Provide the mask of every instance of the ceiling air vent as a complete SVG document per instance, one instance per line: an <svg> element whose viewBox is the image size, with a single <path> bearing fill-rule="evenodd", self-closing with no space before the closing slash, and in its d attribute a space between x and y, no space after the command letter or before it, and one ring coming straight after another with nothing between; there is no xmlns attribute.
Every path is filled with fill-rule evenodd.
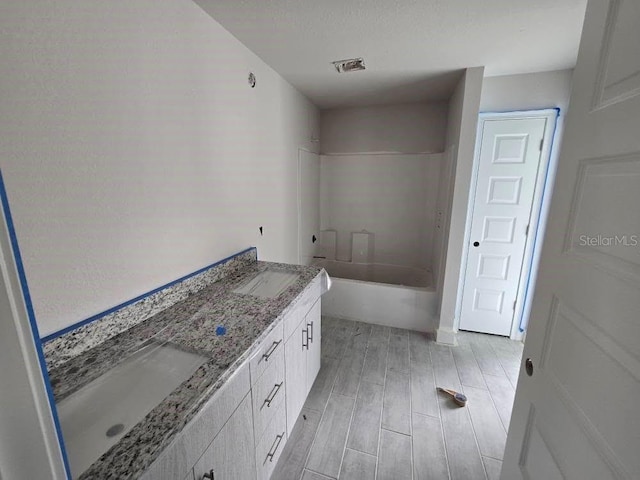
<svg viewBox="0 0 640 480"><path fill-rule="evenodd" d="M362 70L366 69L363 58L357 58L353 59L349 59L331 62L339 73L343 73Z"/></svg>

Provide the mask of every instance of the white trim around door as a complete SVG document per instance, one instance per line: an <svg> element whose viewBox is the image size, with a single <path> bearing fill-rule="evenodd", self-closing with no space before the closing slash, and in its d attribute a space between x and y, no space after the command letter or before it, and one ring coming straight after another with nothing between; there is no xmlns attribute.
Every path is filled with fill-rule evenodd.
<svg viewBox="0 0 640 480"><path fill-rule="evenodd" d="M514 311L508 336L513 339L522 339L524 335L524 328L520 328L523 323L523 316L526 312L525 305L532 292L530 283L531 273L537 268L535 250L540 248L539 233L545 229L541 228L546 219L542 217L542 207L545 200L545 192L549 194L548 185L552 184L555 168L551 153L554 146L554 135L559 114L559 109L547 109L543 110L505 112L503 113L481 113L479 119L468 207L462 260L462 266L459 277L454 329L459 329L463 304L464 290L470 251L472 239L472 222L475 210L475 204L480 166L480 158L481 148L486 126L495 121L512 120L516 121L529 120L545 120L539 163L531 207L531 211L528 221L528 229L524 245L523 259L521 265L515 302L511 299L501 307Z"/></svg>

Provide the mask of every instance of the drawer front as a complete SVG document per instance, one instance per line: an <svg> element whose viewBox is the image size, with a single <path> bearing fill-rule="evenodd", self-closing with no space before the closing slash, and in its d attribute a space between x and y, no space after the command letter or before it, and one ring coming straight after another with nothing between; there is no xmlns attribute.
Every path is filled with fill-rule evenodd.
<svg viewBox="0 0 640 480"><path fill-rule="evenodd" d="M298 325L321 295L321 286L320 277L318 276L308 285L294 301L293 309L285 316L284 323L284 338L288 339L294 331Z"/></svg>
<svg viewBox="0 0 640 480"><path fill-rule="evenodd" d="M251 385L255 384L263 373L273 360L274 356L284 350L283 333L283 327L282 322L279 322L272 332L262 341L256 353L254 353L250 359L251 381Z"/></svg>
<svg viewBox="0 0 640 480"><path fill-rule="evenodd" d="M287 440L286 429L286 424L285 403L282 402L275 413L256 449L256 460L257 476L258 480L268 480L270 477L284 448Z"/></svg>
<svg viewBox="0 0 640 480"><path fill-rule="evenodd" d="M269 422L278 408L285 398L285 383L284 352L284 348L278 348L269 360L269 365L263 374L252 387L253 414L254 416L254 431L256 444L259 442Z"/></svg>

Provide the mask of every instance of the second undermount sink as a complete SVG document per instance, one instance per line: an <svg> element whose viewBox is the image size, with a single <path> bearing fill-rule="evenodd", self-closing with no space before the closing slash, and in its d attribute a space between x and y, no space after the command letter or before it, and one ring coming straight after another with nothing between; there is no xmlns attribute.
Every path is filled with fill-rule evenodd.
<svg viewBox="0 0 640 480"><path fill-rule="evenodd" d="M235 293L253 295L262 298L276 298L290 286L298 280L299 276L298 274L267 269L254 277L246 283L233 291Z"/></svg>
<svg viewBox="0 0 640 480"><path fill-rule="evenodd" d="M58 403L57 407L68 457L73 478L77 478L104 453L115 444L178 386L187 379L208 359L199 355L183 351L169 344L149 344L107 372Z"/></svg>

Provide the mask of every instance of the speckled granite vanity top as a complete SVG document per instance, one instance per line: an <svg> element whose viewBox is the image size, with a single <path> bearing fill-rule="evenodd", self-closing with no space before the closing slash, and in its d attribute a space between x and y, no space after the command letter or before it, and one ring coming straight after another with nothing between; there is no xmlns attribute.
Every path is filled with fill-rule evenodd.
<svg viewBox="0 0 640 480"><path fill-rule="evenodd" d="M159 313L50 370L50 377L56 399L60 401L109 370L150 343L170 344L181 350L198 354L208 359L191 377L180 385L80 476L84 479L108 478L113 479L136 478L144 471L207 401L251 354L254 349L296 302L292 303L320 272L321 268L262 262L254 262L197 292ZM265 270L299 274L296 281L290 285L277 298L264 298L232 292Z"/></svg>

